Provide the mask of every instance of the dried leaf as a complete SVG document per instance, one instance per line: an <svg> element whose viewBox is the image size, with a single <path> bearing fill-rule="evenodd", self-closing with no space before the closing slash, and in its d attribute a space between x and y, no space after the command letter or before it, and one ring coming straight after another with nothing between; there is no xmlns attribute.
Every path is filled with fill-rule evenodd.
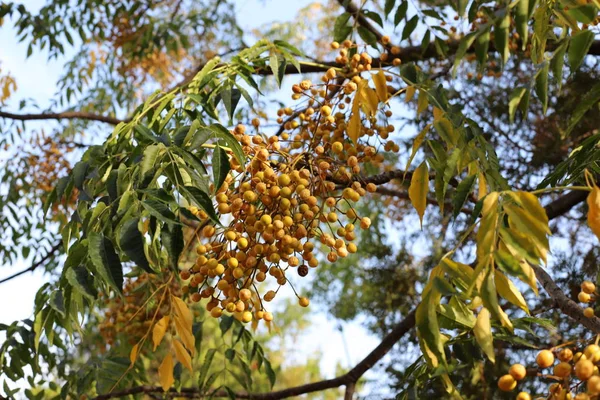
<svg viewBox="0 0 600 400"><path fill-rule="evenodd" d="M377 74L373 75L373 81L375 85L377 95L382 103L386 102L388 98L388 94L386 78L384 71L380 69Z"/></svg>
<svg viewBox="0 0 600 400"><path fill-rule="evenodd" d="M477 342L490 360L490 361L495 362L495 357L493 345L493 338L491 330L490 315L490 311L486 308L482 308L477 317L477 321L473 330L474 335Z"/></svg>
<svg viewBox="0 0 600 400"><path fill-rule="evenodd" d="M170 353L168 353L160 365L158 370L159 378L160 383L162 388L165 392L169 390L169 388L173 385L174 381L173 370L173 361L172 357Z"/></svg>
<svg viewBox="0 0 600 400"><path fill-rule="evenodd" d="M136 359L137 359L139 347L140 346L136 343L132 348L130 352L130 359L131 365L135 364Z"/></svg>
<svg viewBox="0 0 600 400"><path fill-rule="evenodd" d="M173 343L177 360L186 368L191 372L193 372L191 356L185 348L183 344L178 340L174 340Z"/></svg>
<svg viewBox="0 0 600 400"><path fill-rule="evenodd" d="M153 344L154 346L153 349L154 352L158 346L159 346L165 334L169 324L170 318L169 316L165 316L159 320L155 325L153 329L152 336Z"/></svg>
<svg viewBox="0 0 600 400"><path fill-rule="evenodd" d="M590 227L596 236L600 239L600 189L595 184L587 198L588 212L587 220Z"/></svg>

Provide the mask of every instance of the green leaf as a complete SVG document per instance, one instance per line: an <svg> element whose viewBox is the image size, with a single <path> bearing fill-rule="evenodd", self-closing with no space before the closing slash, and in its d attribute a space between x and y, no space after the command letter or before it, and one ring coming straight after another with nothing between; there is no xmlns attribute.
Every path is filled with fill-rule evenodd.
<svg viewBox="0 0 600 400"><path fill-rule="evenodd" d="M458 134L455 130L451 122L447 118L443 117L434 122L434 127L436 131L445 142L449 145L456 145L458 138Z"/></svg>
<svg viewBox="0 0 600 400"><path fill-rule="evenodd" d="M568 46L569 42L565 40L554 52L551 61L550 67L558 86L558 90L560 91L562 85L563 79L563 71L565 54Z"/></svg>
<svg viewBox="0 0 600 400"><path fill-rule="evenodd" d="M431 126L431 124L427 124L423 130L414 138L410 156L405 167L405 171L409 171L408 170L417 152L421 146Z"/></svg>
<svg viewBox="0 0 600 400"><path fill-rule="evenodd" d="M76 163L72 170L71 174L73 178L74 185L77 189L82 190L84 181L89 167L89 163L81 161Z"/></svg>
<svg viewBox="0 0 600 400"><path fill-rule="evenodd" d="M65 316L65 312L64 297L62 291L58 290L54 290L50 296L49 303L50 306L63 317Z"/></svg>
<svg viewBox="0 0 600 400"><path fill-rule="evenodd" d="M512 92L510 96L509 103L509 119L511 123L514 121L515 114L518 107L521 103L527 91L526 88L521 87L519 88L515 88Z"/></svg>
<svg viewBox="0 0 600 400"><path fill-rule="evenodd" d="M378 13L368 10L362 10L363 14L368 18L372 20L376 23L381 27L383 28L383 21L381 17Z"/></svg>
<svg viewBox="0 0 600 400"><path fill-rule="evenodd" d="M194 83L197 84L200 89L206 84L210 77L209 74L220 62L220 57L215 57L207 62L201 70L196 75L193 80Z"/></svg>
<svg viewBox="0 0 600 400"><path fill-rule="evenodd" d="M491 332L490 313L487 308L482 308L479 313L477 317L476 323L473 329L473 332L477 342L490 360L490 361L495 362L495 356L494 352L492 330Z"/></svg>
<svg viewBox="0 0 600 400"><path fill-rule="evenodd" d="M467 51L472 45L476 38L478 34L477 32L472 32L461 39L456 53L453 68L453 77L456 77L457 68L463 60L464 57Z"/></svg>
<svg viewBox="0 0 600 400"><path fill-rule="evenodd" d="M453 199L453 215L455 219L461 211L461 210L473 188L475 180L478 175L474 174L469 176L460 182L456 189L456 193Z"/></svg>
<svg viewBox="0 0 600 400"><path fill-rule="evenodd" d="M181 225L177 224L169 224L162 228L161 235L162 241L164 247L167 251L171 266L175 271L178 271L179 258L184 247L184 243L183 230Z"/></svg>
<svg viewBox="0 0 600 400"><path fill-rule="evenodd" d="M572 113L567 130L563 133L562 137L565 138L570 134L577 124L585 114L595 106L597 105L600 100L600 82L597 82L580 100L577 105L575 109Z"/></svg>
<svg viewBox="0 0 600 400"><path fill-rule="evenodd" d="M233 88L229 89L225 89L221 91L220 95L224 105L229 117L230 121L233 119L233 115L241 97L241 91L237 88Z"/></svg>
<svg viewBox="0 0 600 400"><path fill-rule="evenodd" d="M144 251L144 240L142 235L138 228L139 222L139 218L134 218L125 222L120 232L119 245L121 249L137 266L150 273L154 273L149 264Z"/></svg>
<svg viewBox="0 0 600 400"><path fill-rule="evenodd" d="M159 138L155 135L152 132L149 128L145 126L140 124L136 124L134 127L134 131L138 133L138 136L146 139L152 142L157 143L159 142Z"/></svg>
<svg viewBox="0 0 600 400"><path fill-rule="evenodd" d="M539 71L536 76L535 81L535 90L537 95L539 99L542 104L544 114L546 113L548 105L548 85L549 63L545 62L543 66Z"/></svg>
<svg viewBox="0 0 600 400"><path fill-rule="evenodd" d="M150 145L144 149L143 156L140 169L140 174L142 180L145 174L153 169L156 163L161 152L165 147L163 143L158 144Z"/></svg>
<svg viewBox="0 0 600 400"><path fill-rule="evenodd" d="M568 51L568 58L570 67L572 72L575 72L581 65L591 46L594 41L594 32L590 30L582 30L574 34L571 38L570 45Z"/></svg>
<svg viewBox="0 0 600 400"><path fill-rule="evenodd" d="M465 14L468 3L468 0L457 0L457 11L459 16L463 17Z"/></svg>
<svg viewBox="0 0 600 400"><path fill-rule="evenodd" d="M266 373L270 383L272 389L276 381L276 375L269 360L265 359L264 360L263 364L265 368L265 373Z"/></svg>
<svg viewBox="0 0 600 400"><path fill-rule="evenodd" d="M219 190L223 184L230 170L230 164L228 156L225 150L223 150L218 144L214 151L212 159L212 163L214 182L214 188L215 192Z"/></svg>
<svg viewBox="0 0 600 400"><path fill-rule="evenodd" d="M359 26L357 31L358 31L359 36L368 44L376 48L377 44L377 38L374 33L373 33L369 30L361 26Z"/></svg>
<svg viewBox="0 0 600 400"><path fill-rule="evenodd" d="M225 316L225 315L220 318L219 325L221 332L222 335L225 335L227 332L232 326L234 322L234 317L232 316Z"/></svg>
<svg viewBox="0 0 600 400"><path fill-rule="evenodd" d="M155 200L150 199L146 199L141 203L144 208L153 216L166 223L171 223L178 224L181 223L177 220L175 215L166 204L160 202Z"/></svg>
<svg viewBox="0 0 600 400"><path fill-rule="evenodd" d="M112 242L101 233L94 232L90 232L88 238L88 253L91 260L97 271L104 281L117 291L121 292L123 285L123 268L113 246Z"/></svg>
<svg viewBox="0 0 600 400"><path fill-rule="evenodd" d="M489 28L482 32L478 35L475 41L474 47L479 67L479 71L482 72L485 67L486 62L488 55L489 46L490 38L490 30Z"/></svg>
<svg viewBox="0 0 600 400"><path fill-rule="evenodd" d="M500 54L502 59L503 65L505 65L507 61L510 54L509 47L510 16L507 12L506 15L500 19L498 23L495 25L494 30L495 47Z"/></svg>
<svg viewBox="0 0 600 400"><path fill-rule="evenodd" d="M76 266L68 269L65 274L66 278L70 285L76 289L79 293L87 297L91 300L95 300L97 296L97 292L95 288L92 283L92 277L86 268L82 266Z"/></svg>
<svg viewBox="0 0 600 400"><path fill-rule="evenodd" d="M528 32L529 10L529 0L519 0L515 8L515 20L516 30L519 35L522 45L521 44L522 51L526 49L528 38Z"/></svg>
<svg viewBox="0 0 600 400"><path fill-rule="evenodd" d="M424 291L421 303L418 305L415 316L416 325L419 336L427 347L423 352L427 354L428 349L437 359L434 363L431 359L431 355L429 355L430 362L433 363L433 367L437 367L440 362L445 363L445 359L444 350L439 327L437 313L437 309L441 295L434 290L429 284ZM430 276L430 283L437 272L437 266L432 272Z"/></svg>
<svg viewBox="0 0 600 400"><path fill-rule="evenodd" d="M401 20L405 18L407 11L408 7L408 3L406 0L402 0L402 1L396 10L394 17L394 26L397 26L400 22Z"/></svg>
<svg viewBox="0 0 600 400"><path fill-rule="evenodd" d="M592 4L584 4L579 6L569 7L568 15L575 19L579 22L586 24L590 23L597 17L598 13L598 9L596 5Z"/></svg>
<svg viewBox="0 0 600 400"><path fill-rule="evenodd" d="M279 69L280 61L277 53L272 53L269 59L269 66L275 77L279 86L280 88L281 86L281 81L279 75Z"/></svg>
<svg viewBox="0 0 600 400"><path fill-rule="evenodd" d="M352 27L348 25L351 15L346 12L336 18L334 25L333 32L333 40L337 42L341 42L345 40L349 36L352 31Z"/></svg>
<svg viewBox="0 0 600 400"><path fill-rule="evenodd" d="M200 373L198 381L198 385L199 391L202 391L205 387L205 380L207 375L210 368L210 366L214 358L216 351L215 349L209 349L206 354L204 360L204 361L200 370Z"/></svg>
<svg viewBox="0 0 600 400"><path fill-rule="evenodd" d="M402 35L402 40L404 40L408 39L417 26L419 21L418 15L414 15L410 20L408 20L403 30Z"/></svg>
<svg viewBox="0 0 600 400"><path fill-rule="evenodd" d="M198 206L204 210L207 214L215 223L220 224L219 219L215 211L213 203L208 194L195 187L190 186L186 186L180 189L186 194L187 194L188 200L190 199L194 201Z"/></svg>
<svg viewBox="0 0 600 400"><path fill-rule="evenodd" d="M437 313L448 319L459 325L460 327L468 329L472 329L475 325L476 319L472 311L463 303L454 296L452 296L447 304L440 304L437 311Z"/></svg>
<svg viewBox="0 0 600 400"><path fill-rule="evenodd" d="M225 141L227 145L232 151L237 160L240 165L245 165L245 156L241 145L237 139L223 126L219 124L212 124L209 128L217 137Z"/></svg>
<svg viewBox="0 0 600 400"><path fill-rule="evenodd" d="M390 14L393 9L395 5L395 0L385 0L384 9L384 13L386 17Z"/></svg>

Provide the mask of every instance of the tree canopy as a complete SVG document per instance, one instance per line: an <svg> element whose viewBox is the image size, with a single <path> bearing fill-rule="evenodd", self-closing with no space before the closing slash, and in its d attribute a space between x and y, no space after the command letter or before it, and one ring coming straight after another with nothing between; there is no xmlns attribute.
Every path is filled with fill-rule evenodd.
<svg viewBox="0 0 600 400"><path fill-rule="evenodd" d="M0 258L6 266L25 259L31 266L0 281L9 286L13 278L37 269L46 270L46 283L36 291L34 318L0 325L5 338L0 347L3 397L38 399L187 398L282 399L305 395L313 398L480 399L595 399L600 397L600 319L595 316L600 254L600 151L599 0L430 1L388 0L328 0L307 4L293 21L273 23L248 33L240 26L234 0L137 0L53 0L37 10L15 2L0 1L0 25L12 30L29 55L37 53L66 62L50 105L40 109L37 99L19 98L19 82L9 70L0 69L0 140L3 163L0 167ZM309 325L314 307L325 308L333 320L361 320L382 341L366 357L334 378L324 379L314 356L303 366L284 363L294 335ZM379 371L373 386L364 374L375 367Z"/></svg>

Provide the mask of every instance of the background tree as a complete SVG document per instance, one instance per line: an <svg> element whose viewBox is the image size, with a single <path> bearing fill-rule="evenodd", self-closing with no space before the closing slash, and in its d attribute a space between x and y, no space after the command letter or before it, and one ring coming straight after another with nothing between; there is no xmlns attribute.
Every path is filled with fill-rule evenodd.
<svg viewBox="0 0 600 400"><path fill-rule="evenodd" d="M6 70L0 75L3 154L0 225L0 255L8 265L20 257L31 260L29 271L44 267L49 277L36 296L34 319L0 326L7 338L0 347L5 397L17 395L9 381L28 383L27 398L202 397L280 399L345 386L345 399L357 398L356 386L367 370L380 367L388 376L360 395L403 398L515 398L518 379L520 398L596 398L600 392L600 377L591 375L600 355L592 334L600 334L600 320L578 304L594 301L598 259L595 236L600 236L598 173L598 8L598 0L486 2L332 1L309 5L292 23L269 25L254 33L255 43L240 29L228 1L90 1L52 1L36 13L16 3L0 3L1 20L16 27L29 52L46 52L51 59L72 50L50 109L38 111L34 100L21 100L17 111L4 105L18 94L17 83ZM313 360L304 369L282 363L287 347L272 341L270 329L300 331L298 309L289 303L282 314L272 312L282 290L295 294L301 307L325 304L336 319L352 320L360 316L382 341L366 358L334 379L322 380ZM52 132L25 129L32 120L59 120Z"/></svg>

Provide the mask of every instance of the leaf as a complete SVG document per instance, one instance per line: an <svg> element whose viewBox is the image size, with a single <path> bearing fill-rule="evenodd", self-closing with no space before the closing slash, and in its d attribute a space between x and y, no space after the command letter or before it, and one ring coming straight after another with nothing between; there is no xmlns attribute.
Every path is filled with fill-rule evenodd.
<svg viewBox="0 0 600 400"><path fill-rule="evenodd" d="M386 77L382 69L380 69L377 74L371 75L376 89L376 93L379 99L382 103L386 102L389 94L387 88L387 84Z"/></svg>
<svg viewBox="0 0 600 400"><path fill-rule="evenodd" d="M510 96L509 103L509 119L511 123L514 121L514 117L517 109L528 89L521 87L518 88L515 88L512 92Z"/></svg>
<svg viewBox="0 0 600 400"><path fill-rule="evenodd" d="M420 219L421 227L422 229L422 222L426 206L427 196L429 189L429 172L427 164L424 160L413 174L410 185L408 190L409 198L413 206L416 210Z"/></svg>
<svg viewBox="0 0 600 400"><path fill-rule="evenodd" d="M488 58L488 54L490 38L490 30L489 28L482 32L476 37L474 48L475 48L475 52L479 66L479 71L481 72L484 70L487 58Z"/></svg>
<svg viewBox="0 0 600 400"><path fill-rule="evenodd" d="M365 42L366 43L376 48L377 48L377 38L374 33L362 26L359 26L357 30L357 31L359 35Z"/></svg>
<svg viewBox="0 0 600 400"><path fill-rule="evenodd" d="M173 345L175 350L176 358L183 366L193 373L192 362L191 357L187 350L184 347L180 340L174 340Z"/></svg>
<svg viewBox="0 0 600 400"><path fill-rule="evenodd" d="M571 68L572 73L576 71L581 65L591 46L594 41L594 32L590 30L581 30L573 35L571 38L569 47L568 52L568 58L569 64Z"/></svg>
<svg viewBox="0 0 600 400"><path fill-rule="evenodd" d="M587 220L588 224L590 228L596 236L596 237L600 239L600 188L594 185L587 198L588 211Z"/></svg>
<svg viewBox="0 0 600 400"><path fill-rule="evenodd" d="M419 20L418 16L414 15L410 20L408 20L403 30L402 35L402 40L406 40L412 33L416 28L418 24Z"/></svg>
<svg viewBox="0 0 600 400"><path fill-rule="evenodd" d="M477 176L474 174L469 176L463 180L459 183L456 189L456 193L453 199L453 215L455 219L457 217L466 201L474 186L475 180Z"/></svg>
<svg viewBox="0 0 600 400"><path fill-rule="evenodd" d="M470 33L460 40L460 42L456 52L453 68L452 75L455 79L458 67L462 61L467 51L472 45L478 35L478 31Z"/></svg>
<svg viewBox="0 0 600 400"><path fill-rule="evenodd" d="M422 144L425 138L425 137L431 126L431 124L427 124L419 134L414 139L410 156L405 167L405 176L418 150Z"/></svg>
<svg viewBox="0 0 600 400"><path fill-rule="evenodd" d="M166 223L180 224L180 222L176 220L176 217L167 205L158 201L150 199L147 199L141 202L142 206L153 216Z"/></svg>
<svg viewBox="0 0 600 400"><path fill-rule="evenodd" d="M161 232L161 236L162 242L164 247L167 251L171 267L177 271L178 269L179 259L184 247L183 229L181 225L169 224L164 226Z"/></svg>
<svg viewBox="0 0 600 400"><path fill-rule="evenodd" d="M205 384L205 380L207 375L210 368L210 366L214 358L216 351L215 349L209 349L206 354L201 368L198 383L198 387L199 391L203 391Z"/></svg>
<svg viewBox="0 0 600 400"><path fill-rule="evenodd" d="M519 0L515 8L515 20L516 30L521 40L521 49L525 50L527 45L528 37L529 5L529 0Z"/></svg>
<svg viewBox="0 0 600 400"><path fill-rule="evenodd" d="M473 330L474 335L477 342L480 346L491 362L495 363L495 357L493 343L493 338L491 330L490 313L487 308L482 308L477 316L477 320L475 326Z"/></svg>
<svg viewBox="0 0 600 400"><path fill-rule="evenodd" d="M539 71L536 76L535 81L535 90L538 97L542 104L544 114L546 113L548 105L548 85L549 63L545 62L543 66Z"/></svg>
<svg viewBox="0 0 600 400"><path fill-rule="evenodd" d="M163 391L167 392L174 383L173 368L174 367L171 353L168 353L163 360L158 369L159 379Z"/></svg>
<svg viewBox="0 0 600 400"><path fill-rule="evenodd" d="M455 146L458 141L458 134L455 130L451 122L446 118L441 118L434 122L434 127L436 131L445 142L449 145Z"/></svg>
<svg viewBox="0 0 600 400"><path fill-rule="evenodd" d="M278 56L277 53L272 53L269 59L269 66L271 69L278 83L279 87L281 87L281 81L279 78L279 69L280 61Z"/></svg>
<svg viewBox="0 0 600 400"><path fill-rule="evenodd" d="M333 40L337 42L341 42L345 40L349 36L352 31L352 27L348 25L351 15L345 11L344 13L337 17L334 24L333 33Z"/></svg>
<svg viewBox="0 0 600 400"><path fill-rule="evenodd" d="M82 266L77 266L68 269L65 275L69 284L75 288L79 293L87 297L91 300L94 300L97 296L97 292L95 288L92 283L92 278L86 268Z"/></svg>
<svg viewBox="0 0 600 400"><path fill-rule="evenodd" d="M119 245L121 249L137 266L150 273L154 273L149 264L144 251L144 240L142 235L138 228L139 222L139 218L134 218L125 222L120 232Z"/></svg>
<svg viewBox="0 0 600 400"><path fill-rule="evenodd" d="M51 293L49 301L49 304L53 310L60 314L63 318L65 316L65 312L66 312L64 303L64 299L63 292L59 290L56 290Z"/></svg>
<svg viewBox="0 0 600 400"><path fill-rule="evenodd" d="M511 280L506 277L501 271L495 270L495 280L496 288L499 294L508 301L513 304L520 308L528 314L529 314L529 310L526 302L519 290L516 287Z"/></svg>
<svg viewBox="0 0 600 400"><path fill-rule="evenodd" d="M220 62L220 57L217 56L208 61L200 71L196 75L193 79L193 82L197 84L200 90L207 82L209 74Z"/></svg>
<svg viewBox="0 0 600 400"><path fill-rule="evenodd" d="M554 52L551 61L550 67L558 86L558 90L560 91L562 85L563 79L563 74L564 60L567 48L569 42L565 40Z"/></svg>
<svg viewBox="0 0 600 400"><path fill-rule="evenodd" d="M500 19L498 23L494 26L494 35L495 45L497 50L500 54L502 59L503 65L505 65L507 61L510 54L509 47L510 16L508 12L506 15Z"/></svg>
<svg viewBox="0 0 600 400"><path fill-rule="evenodd" d="M441 336L436 312L441 296L439 293L434 290L432 282L436 276L441 276L443 272L440 266L437 266L431 271L428 283L423 291L421 303L417 307L415 317L415 324L418 330L418 336L422 339L422 343L425 347L424 352L429 354L428 361L434 368L438 366L440 362L445 363L445 358L442 340Z"/></svg>
<svg viewBox="0 0 600 400"><path fill-rule="evenodd" d="M378 13L368 10L362 10L363 14L375 22L381 27L383 28L383 21L381 17Z"/></svg>
<svg viewBox="0 0 600 400"><path fill-rule="evenodd" d="M230 164L228 156L225 150L223 150L218 144L214 151L212 161L215 191L219 190L223 184L230 170Z"/></svg>
<svg viewBox="0 0 600 400"><path fill-rule="evenodd" d="M195 354L195 342L192 330L192 322L193 324L192 314L187 305L183 300L178 297L172 296L171 295L173 311L176 314L174 319L176 330L179 336L184 344L192 354Z"/></svg>
<svg viewBox="0 0 600 400"><path fill-rule="evenodd" d="M395 0L385 0L384 9L384 14L386 17L390 14L393 9L395 4Z"/></svg>
<svg viewBox="0 0 600 400"><path fill-rule="evenodd" d="M497 192L491 192L483 199L482 216L477 236L477 259L484 263L485 261L493 251L495 245L496 229L498 218L498 198L499 196Z"/></svg>
<svg viewBox="0 0 600 400"><path fill-rule="evenodd" d="M90 259L103 280L116 290L120 292L122 291L123 283L123 268L113 246L112 242L101 233L90 232L88 238L88 251Z"/></svg>
<svg viewBox="0 0 600 400"><path fill-rule="evenodd" d="M218 137L225 141L240 165L245 165L245 156L242 147L238 140L223 126L219 124L213 124L208 127Z"/></svg>
<svg viewBox="0 0 600 400"><path fill-rule="evenodd" d="M528 236L536 246L543 261L546 262L546 255L549 248L549 242L547 236L548 227L535 218L527 211L519 207L516 207L512 205L505 205L504 210L509 217L509 221L512 228L513 224L519 231Z"/></svg>
<svg viewBox="0 0 600 400"><path fill-rule="evenodd" d="M163 339L170 322L170 316L163 316L154 326L152 331L153 351L156 351L156 348L159 346Z"/></svg>
<svg viewBox="0 0 600 400"><path fill-rule="evenodd" d="M394 17L394 26L397 26L400 22L401 20L405 18L407 11L408 7L408 3L406 0L402 0L402 1L396 10Z"/></svg>
<svg viewBox="0 0 600 400"><path fill-rule="evenodd" d="M220 96L222 100L230 120L232 119L236 108L243 93L237 88L232 88L230 89L225 89L221 91Z"/></svg>
<svg viewBox="0 0 600 400"><path fill-rule="evenodd" d="M563 139L567 137L572 131L584 115L596 105L600 102L600 82L597 82L578 102L576 107L574 111L572 112L567 130L562 134Z"/></svg>
<svg viewBox="0 0 600 400"><path fill-rule="evenodd" d="M188 198L192 200L202 209L206 212L209 217L214 222L218 224L219 223L219 219L216 213L213 203L208 194L197 188L192 186L186 186L180 189L186 194Z"/></svg>
<svg viewBox="0 0 600 400"><path fill-rule="evenodd" d="M472 310L471 310L455 296L452 296L447 304L440 304L438 309L438 313L468 329L472 329L475 325L476 320Z"/></svg>
<svg viewBox="0 0 600 400"><path fill-rule="evenodd" d="M276 375L273 369L269 360L265 359L263 364L265 368L265 372L269 380L270 385L272 389L276 381Z"/></svg>
<svg viewBox="0 0 600 400"><path fill-rule="evenodd" d="M139 345L137 342L132 348L130 352L130 356L129 356L132 367L134 365L138 355Z"/></svg>

